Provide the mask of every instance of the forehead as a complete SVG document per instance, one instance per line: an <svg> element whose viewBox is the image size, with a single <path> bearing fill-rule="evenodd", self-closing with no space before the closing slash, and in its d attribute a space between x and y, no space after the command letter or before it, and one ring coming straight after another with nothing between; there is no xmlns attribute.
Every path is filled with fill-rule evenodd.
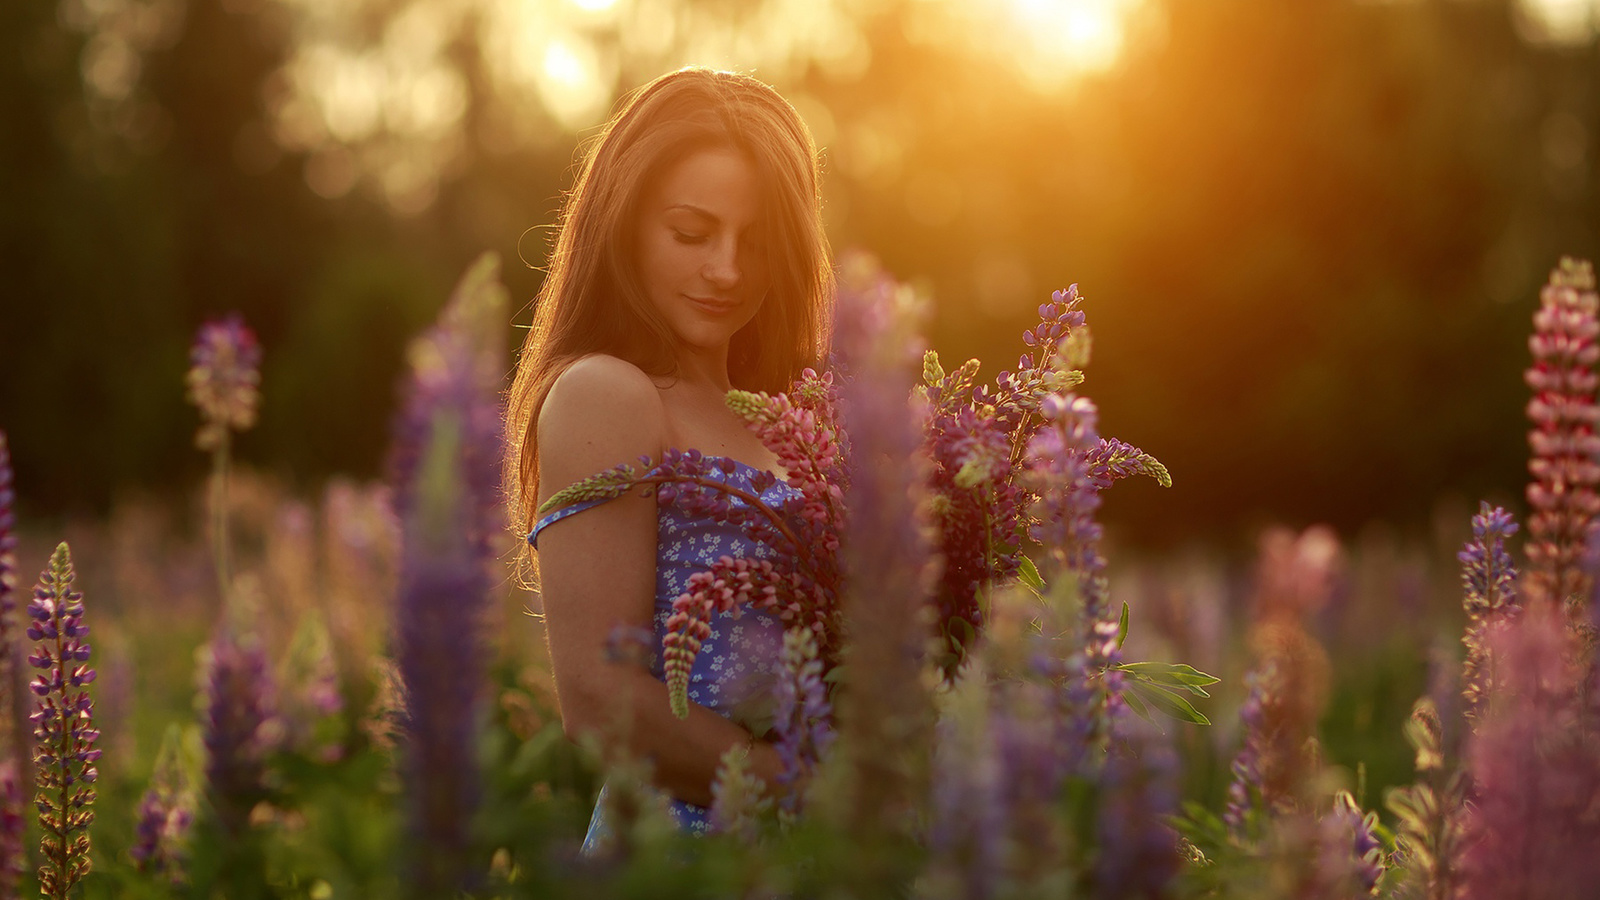
<svg viewBox="0 0 1600 900"><path fill-rule="evenodd" d="M709 148L696 151L668 166L655 180L649 193L650 205L663 212L681 212L686 215L714 219L724 223L740 227L754 223L761 213L760 182L754 166L745 154L730 148Z"/></svg>

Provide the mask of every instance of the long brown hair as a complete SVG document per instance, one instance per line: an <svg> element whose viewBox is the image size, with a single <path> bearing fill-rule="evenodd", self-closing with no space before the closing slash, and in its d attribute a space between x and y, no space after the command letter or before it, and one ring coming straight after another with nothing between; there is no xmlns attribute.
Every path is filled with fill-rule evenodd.
<svg viewBox="0 0 1600 900"><path fill-rule="evenodd" d="M570 364L589 353L602 352L627 360L654 376L674 375L676 335L648 300L636 274L633 225L644 188L670 165L704 148L730 148L744 153L755 167L762 186L763 228L772 287L754 318L733 337L729 353L730 379L736 388L766 391L786 390L805 366L818 364L826 355L832 298L830 254L820 219L820 176L815 145L807 127L791 105L769 86L747 75L701 68L687 68L658 77L623 100L584 158L560 218L558 234L509 394L505 478L513 527L525 536L534 524L538 490L537 419L552 384Z"/></svg>

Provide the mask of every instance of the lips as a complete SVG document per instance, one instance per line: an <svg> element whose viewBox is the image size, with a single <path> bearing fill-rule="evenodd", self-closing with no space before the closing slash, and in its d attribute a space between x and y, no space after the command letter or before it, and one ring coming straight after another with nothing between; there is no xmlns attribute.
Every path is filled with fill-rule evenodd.
<svg viewBox="0 0 1600 900"><path fill-rule="evenodd" d="M700 297L689 295L685 295L697 308L714 315L725 315L738 309L741 305L739 301L716 298Z"/></svg>

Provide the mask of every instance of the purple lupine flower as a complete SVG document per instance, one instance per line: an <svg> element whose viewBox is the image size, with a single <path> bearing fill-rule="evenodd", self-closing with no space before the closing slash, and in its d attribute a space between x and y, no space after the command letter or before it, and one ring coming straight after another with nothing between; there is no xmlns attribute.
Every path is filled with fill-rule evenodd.
<svg viewBox="0 0 1600 900"><path fill-rule="evenodd" d="M1463 568L1464 606L1468 620L1462 641L1467 652L1463 667L1463 687L1464 713L1470 721L1477 721L1483 703L1493 690L1493 681L1488 652L1490 632L1516 613L1520 605L1516 590L1517 569L1505 547L1505 540L1519 528L1507 511L1484 502L1472 520L1473 538L1458 555Z"/></svg>
<svg viewBox="0 0 1600 900"><path fill-rule="evenodd" d="M848 484L843 505L848 511L842 557L842 606L852 640L848 664L851 684L862 688L844 691L840 717L851 787L849 832L869 840L901 829L914 801L911 772L923 768L907 755L922 753L931 743L932 710L929 689L920 676L927 637L921 613L931 598L932 552L923 487L926 483L921 428L909 399L921 350L909 332L912 295L882 276L841 283L834 344L845 376L840 403L849 444Z"/></svg>
<svg viewBox="0 0 1600 900"><path fill-rule="evenodd" d="M1238 713L1244 740L1231 766L1232 780L1229 785L1223 819L1234 837L1241 840L1253 836L1250 818L1253 812L1268 807L1262 769L1266 745L1264 709L1276 686L1276 673L1269 663L1267 667L1248 673L1245 678L1248 693Z"/></svg>
<svg viewBox="0 0 1600 900"><path fill-rule="evenodd" d="M814 768L826 754L834 738L831 717L815 635L809 628L797 627L786 630L783 641L781 674L775 685L774 727L778 738L776 746L784 767L776 779L782 790L779 802L780 811L790 816L799 815L803 801L801 792Z"/></svg>
<svg viewBox="0 0 1600 900"><path fill-rule="evenodd" d="M980 900L997 895L1007 871L1008 816L1004 787L1005 771L1000 748L1001 726L989 705L990 689L986 672L968 670L957 684L937 726L932 768L928 835L930 895L958 896Z"/></svg>
<svg viewBox="0 0 1600 900"><path fill-rule="evenodd" d="M179 796L160 785L152 785L143 796L135 817L135 841L129 852L136 868L142 872L163 875L174 885L183 883L183 859L180 846L192 821L192 812Z"/></svg>
<svg viewBox="0 0 1600 900"><path fill-rule="evenodd" d="M0 764L9 780L10 790L0 790L0 897L16 896L16 885L24 866L21 831L23 794L21 789L24 736L18 732L15 702L21 683L15 663L19 644L15 594L16 572L15 550L16 546L13 479L6 434L0 430Z"/></svg>
<svg viewBox="0 0 1600 900"><path fill-rule="evenodd" d="M236 837L247 830L250 811L266 797L265 772L269 756L276 750L276 691L266 653L254 635L240 635L226 624L219 626L206 649L202 669L202 691L204 704L203 741L206 751L206 797L217 824L227 836Z"/></svg>
<svg viewBox="0 0 1600 900"><path fill-rule="evenodd" d="M89 627L83 623L83 595L72 586L75 575L68 545L62 542L54 551L29 604L27 637L38 644L28 659L32 667L42 671L28 685L37 699L30 719L34 724L37 804L44 835L40 843L45 862L39 869L40 887L45 896L62 899L90 868L88 825L92 822L99 751L93 745L99 734L92 722L93 705L86 688L97 675L88 665L90 646L84 642Z"/></svg>
<svg viewBox="0 0 1600 900"><path fill-rule="evenodd" d="M1580 563L1590 525L1600 507L1595 485L1600 482L1600 434L1600 405L1596 401L1597 377L1593 367L1600 358L1600 295L1596 294L1593 268L1589 263L1564 258L1540 293L1541 306L1534 316L1535 330L1529 341L1534 363L1525 374L1533 395L1526 410L1532 426L1528 436L1532 452L1529 468L1534 478L1526 490L1531 512L1528 521L1529 537L1525 548L1530 564L1528 587L1531 594L1560 604L1574 627L1581 627L1588 619L1583 610L1591 584Z"/></svg>
<svg viewBox="0 0 1600 900"><path fill-rule="evenodd" d="M299 623L282 667L283 683L280 695L280 715L284 729L284 744L296 751L324 761L336 760L342 751L337 735L343 724L340 714L344 707L340 678L328 631L319 616L310 613Z"/></svg>
<svg viewBox="0 0 1600 900"><path fill-rule="evenodd" d="M1588 897L1600 879L1600 816L1600 729L1586 715L1581 694L1582 666L1575 664L1577 643L1560 612L1544 605L1531 607L1492 638L1491 652L1500 681L1466 750L1474 801L1465 808L1466 849L1461 858L1466 900L1530 897Z"/></svg>
<svg viewBox="0 0 1600 900"><path fill-rule="evenodd" d="M1297 896L1335 900L1376 895L1378 884L1385 870L1383 846L1374 833L1377 823L1377 814L1362 811L1347 790L1335 795L1332 807L1313 823L1302 817L1281 829L1308 842L1311 846L1304 848L1310 855L1304 883Z"/></svg>
<svg viewBox="0 0 1600 900"><path fill-rule="evenodd" d="M1107 900L1126 898L1159 898L1171 895L1170 883L1180 869L1177 835L1165 822L1178 810L1177 755L1153 728L1132 731L1127 716L1117 719L1118 738L1108 756L1100 786L1095 838L1094 895Z"/></svg>
<svg viewBox="0 0 1600 900"><path fill-rule="evenodd" d="M1094 515L1100 504L1099 489L1090 477L1088 454L1099 446L1096 408L1089 399L1069 394L1047 396L1039 406L1045 425L1029 444L1025 484L1039 496L1033 508L1037 521L1030 534L1048 550L1047 582L1065 580L1078 602L1076 623L1046 623L1046 633L1069 632L1077 643L1062 657L1064 719L1083 748L1102 746L1109 735L1111 721L1122 710L1121 672L1115 668L1121 654L1117 644L1118 622L1110 613L1104 559L1099 550L1102 531ZM1092 765L1098 757L1086 754L1081 760Z"/></svg>
<svg viewBox="0 0 1600 900"><path fill-rule="evenodd" d="M22 776L15 758L0 759L0 897L11 898L18 897L18 886L26 864L25 835L26 823L23 813L25 795Z"/></svg>
<svg viewBox="0 0 1600 900"><path fill-rule="evenodd" d="M414 883L420 895L434 896L464 887L468 878L469 821L478 802L479 776L474 747L486 689L486 650L481 630L492 587L488 568L495 555L491 542L503 520L499 474L503 447L502 404L498 395L506 356L498 328L505 318L506 294L498 279L498 260L488 254L468 269L437 325L412 345L411 366L389 467L402 534L396 632L399 673L406 693L404 762L402 771L411 840L422 852L412 855Z"/></svg>
<svg viewBox="0 0 1600 900"><path fill-rule="evenodd" d="M1061 789L1067 777L1080 772L1086 754L1079 720L1058 714L1063 692L1052 679L1044 681L1026 680L995 685L991 728L1000 766L998 816L1002 819L1012 857L1020 874L1049 871L1057 864L1066 843L1059 821ZM1032 675L1041 672L1036 660Z"/></svg>
<svg viewBox="0 0 1600 900"><path fill-rule="evenodd" d="M200 449L211 450L223 444L229 430L246 430L254 425L259 394L261 351L255 336L237 313L221 319L208 321L201 326L191 351L191 367L187 375L190 400L201 410L203 423L195 438Z"/></svg>

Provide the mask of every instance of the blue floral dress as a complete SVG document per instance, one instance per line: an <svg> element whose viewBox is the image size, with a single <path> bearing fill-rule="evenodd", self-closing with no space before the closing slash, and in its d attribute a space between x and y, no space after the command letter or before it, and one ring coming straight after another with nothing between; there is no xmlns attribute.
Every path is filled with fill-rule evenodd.
<svg viewBox="0 0 1600 900"><path fill-rule="evenodd" d="M710 623L710 634L692 664L687 699L731 719L749 704L763 703L770 692L781 656L784 627L776 616L746 606L737 612L718 612ZM665 680L661 648L674 601L684 592L690 577L723 556L758 559L773 557L774 549L745 535L737 525L690 517L670 503L659 503L654 628L651 669L656 678ZM695 834L709 831L708 809L676 799L670 802L670 814L678 827ZM746 463L723 457L709 457L733 463L729 470L709 466L711 475L734 487L756 493L752 478L762 472ZM605 819L606 788L602 787L581 852L591 853L609 832ZM538 520L528 539L536 548L539 533L553 523L608 501L602 499L582 502L554 511ZM757 495L770 507L780 510L800 492L779 479ZM733 503L745 503L741 498L731 497Z"/></svg>

